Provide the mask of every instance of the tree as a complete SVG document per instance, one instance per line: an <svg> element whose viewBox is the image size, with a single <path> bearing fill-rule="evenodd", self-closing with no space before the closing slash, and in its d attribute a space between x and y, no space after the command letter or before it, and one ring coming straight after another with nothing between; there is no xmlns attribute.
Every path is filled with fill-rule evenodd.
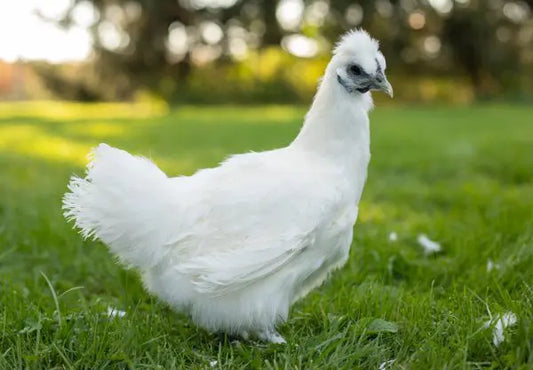
<svg viewBox="0 0 533 370"><path fill-rule="evenodd" d="M533 1L502 0L503 6L495 7L484 1L424 0L362 0L355 3L349 0L90 0L100 16L91 28L94 40L94 58L90 73L81 74L80 80L71 85L83 88L83 96L126 99L140 86L168 96L175 88L175 84L186 85L193 70L203 63L231 64L236 36L250 48L259 50L273 46L279 47L285 37L294 33L300 33L317 40L329 40L330 44L345 30L358 26L365 28L378 38L389 63L397 73L454 76L467 75L476 94L481 97L499 94L503 89L516 88L517 76L524 75L528 42L523 40L533 33L530 15ZM305 8L299 27L284 30L279 18L279 5L288 1L304 4ZM57 21L67 27L72 23L75 9L89 0L75 0L63 19ZM307 11L319 4L324 11L321 22L309 21ZM95 76L99 83L83 83L84 76ZM49 86L59 86L57 72Z"/></svg>

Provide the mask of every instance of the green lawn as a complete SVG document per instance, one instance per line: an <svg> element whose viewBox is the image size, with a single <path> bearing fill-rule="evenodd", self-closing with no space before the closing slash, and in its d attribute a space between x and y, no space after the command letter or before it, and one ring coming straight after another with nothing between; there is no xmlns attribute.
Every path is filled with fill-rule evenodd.
<svg viewBox="0 0 533 370"><path fill-rule="evenodd" d="M246 368L378 368L383 361L395 360L391 368L419 369L494 368L533 368L533 108L496 106L465 108L378 108L371 114L372 158L349 263L322 286L293 307L289 320L280 330L289 343L285 346L230 342L195 327L185 316L177 313L144 292L137 274L119 267L101 243L82 240L62 218L60 204L70 173L82 173L88 148L102 142L152 157L168 174L191 174L198 168L215 165L230 153L276 148L288 144L298 131L305 108L279 107L186 107L165 112L140 106L102 105L90 106L51 104L0 105L0 368ZM492 328L483 328L491 312L493 318L508 311L515 313L518 323L504 330L505 340L500 346L493 345ZM422 233L442 244L442 253L426 256L415 239ZM126 311L123 318L108 318L108 306ZM391 231L399 234L396 242L388 241ZM487 272L489 258L498 267Z"/></svg>

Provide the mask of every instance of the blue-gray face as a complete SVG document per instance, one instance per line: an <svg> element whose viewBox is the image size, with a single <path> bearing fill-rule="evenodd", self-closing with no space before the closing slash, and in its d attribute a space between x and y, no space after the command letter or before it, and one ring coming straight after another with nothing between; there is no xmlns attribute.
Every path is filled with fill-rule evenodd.
<svg viewBox="0 0 533 370"><path fill-rule="evenodd" d="M392 87L386 78L378 61L376 59L377 69L374 74L367 73L362 67L357 64L350 64L346 66L346 70L342 74L337 74L337 81L345 88L348 93L355 93L353 92L365 93L371 90L380 90L385 92L392 97Z"/></svg>

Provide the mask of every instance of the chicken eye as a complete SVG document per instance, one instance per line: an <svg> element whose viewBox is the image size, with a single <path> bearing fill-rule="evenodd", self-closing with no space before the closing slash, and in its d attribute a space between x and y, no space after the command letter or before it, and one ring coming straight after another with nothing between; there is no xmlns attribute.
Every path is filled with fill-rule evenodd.
<svg viewBox="0 0 533 370"><path fill-rule="evenodd" d="M360 67L356 65L351 65L349 68L351 73L355 75L361 75L362 72Z"/></svg>

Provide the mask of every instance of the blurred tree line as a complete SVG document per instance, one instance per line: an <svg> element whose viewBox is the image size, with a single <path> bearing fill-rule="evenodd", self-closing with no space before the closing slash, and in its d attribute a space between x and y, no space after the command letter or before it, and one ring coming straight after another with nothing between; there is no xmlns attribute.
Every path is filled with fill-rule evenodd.
<svg viewBox="0 0 533 370"><path fill-rule="evenodd" d="M344 31L357 27L364 28L381 41L381 48L388 61L390 75L396 92L406 100L467 100L500 97L519 99L530 97L533 89L533 0L359 0L74 0L65 17L57 21L65 27L73 26L84 12L93 12L90 28L95 43L92 61L81 66L61 67L40 66L39 70L49 88L62 96L88 100L111 99L130 99L138 91L149 91L171 101L216 102L244 102L263 101L278 102L301 101L310 97L328 59L333 44Z"/></svg>

